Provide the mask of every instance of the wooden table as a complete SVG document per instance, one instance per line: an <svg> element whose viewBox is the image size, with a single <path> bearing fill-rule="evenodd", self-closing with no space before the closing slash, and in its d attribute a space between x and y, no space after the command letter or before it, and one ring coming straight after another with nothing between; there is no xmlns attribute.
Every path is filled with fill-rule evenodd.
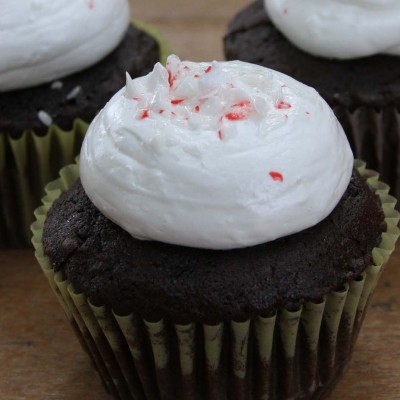
<svg viewBox="0 0 400 400"><path fill-rule="evenodd" d="M33 250L0 250L0 400L73 400L77 398L88 400L111 400L103 390L85 355L82 351L34 258ZM354 353L353 359L346 374L330 397L329 400L389 400L400 399L400 271L398 267L400 260L400 248L390 262L379 284ZM184 59L199 60L223 60L221 39L228 20L248 1L241 0L201 1L193 2L185 0L152 0L133 3L132 15L157 27L169 41L174 52Z"/></svg>

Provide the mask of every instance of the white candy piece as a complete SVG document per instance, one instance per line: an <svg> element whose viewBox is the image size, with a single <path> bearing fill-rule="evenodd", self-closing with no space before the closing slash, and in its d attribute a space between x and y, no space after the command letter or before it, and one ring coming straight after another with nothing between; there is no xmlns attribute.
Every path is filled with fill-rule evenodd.
<svg viewBox="0 0 400 400"><path fill-rule="evenodd" d="M75 99L81 91L82 89L80 85L76 86L67 94L66 99L69 100Z"/></svg>
<svg viewBox="0 0 400 400"><path fill-rule="evenodd" d="M44 110L40 110L37 115L39 120L45 125L49 127L52 124L53 120L51 116L46 112Z"/></svg>

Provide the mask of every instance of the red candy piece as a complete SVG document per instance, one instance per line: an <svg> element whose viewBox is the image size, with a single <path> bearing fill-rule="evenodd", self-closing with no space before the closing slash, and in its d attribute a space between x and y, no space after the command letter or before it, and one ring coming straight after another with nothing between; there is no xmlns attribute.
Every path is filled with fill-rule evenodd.
<svg viewBox="0 0 400 400"><path fill-rule="evenodd" d="M183 102L185 100L183 99L174 99L176 100L171 100L171 104L176 105L177 105Z"/></svg>
<svg viewBox="0 0 400 400"><path fill-rule="evenodd" d="M198 112L200 111L200 106L197 105L195 108L195 111Z"/></svg>
<svg viewBox="0 0 400 400"><path fill-rule="evenodd" d="M209 66L205 69L205 73L209 73L211 71L212 67L210 66Z"/></svg>
<svg viewBox="0 0 400 400"><path fill-rule="evenodd" d="M222 132L220 129L218 132L219 139L222 140L223 139Z"/></svg>
<svg viewBox="0 0 400 400"><path fill-rule="evenodd" d="M176 79L176 77L174 77L169 69L167 67L168 74L168 78L169 86L172 87L174 82Z"/></svg>
<svg viewBox="0 0 400 400"><path fill-rule="evenodd" d="M243 120L246 119L247 116L243 113L229 113L224 116L229 120L235 121L239 120Z"/></svg>
<svg viewBox="0 0 400 400"><path fill-rule="evenodd" d="M276 108L281 109L288 109L292 107L291 104L288 103L282 100L276 105Z"/></svg>
<svg viewBox="0 0 400 400"><path fill-rule="evenodd" d="M225 117L229 120L233 121L246 119L250 110L252 106L251 102L247 100L240 102L232 105L231 108L240 108L244 110L240 112L234 112L225 114Z"/></svg>
<svg viewBox="0 0 400 400"><path fill-rule="evenodd" d="M149 111L148 109L144 109L142 112L141 116L140 114L140 119L144 119L149 117Z"/></svg>
<svg viewBox="0 0 400 400"><path fill-rule="evenodd" d="M270 171L269 174L274 181L278 181L283 182L283 175L281 173L274 171Z"/></svg>
<svg viewBox="0 0 400 400"><path fill-rule="evenodd" d="M231 106L234 107L238 107L242 108L247 107L251 107L251 102L249 101L242 101L242 102L234 104L234 105Z"/></svg>

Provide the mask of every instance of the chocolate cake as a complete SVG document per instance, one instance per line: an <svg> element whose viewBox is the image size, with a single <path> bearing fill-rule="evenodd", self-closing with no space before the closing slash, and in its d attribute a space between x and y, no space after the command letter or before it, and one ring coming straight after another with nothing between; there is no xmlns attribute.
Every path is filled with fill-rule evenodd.
<svg viewBox="0 0 400 400"><path fill-rule="evenodd" d="M96 305L106 305L121 314L138 313L148 320L158 320L163 316L180 323L190 321L213 323L225 320L245 320L260 314L268 315L281 307L296 308L306 300L318 300L327 293L342 286L346 282L357 277L371 262L371 249L380 244L381 234L385 227L377 198L358 174L354 171L350 184L338 206L325 220L307 230L267 243L246 248L224 251L200 249L171 245L159 242L137 240L101 214L90 201L79 181L57 201L49 212L43 235L44 248L55 271L62 271L64 278L72 282L76 290L85 294Z"/></svg>
<svg viewBox="0 0 400 400"><path fill-rule="evenodd" d="M25 130L32 130L39 135L45 135L49 129L45 122L46 114L51 117L52 122L65 130L71 130L75 118L79 117L85 121L90 122L111 96L125 84L125 75L120 71L128 71L132 77L141 76L151 71L155 63L160 60L160 48L156 40L147 33L131 25L123 40L115 50L102 60L89 68L51 83L25 89L6 92L0 94L0 132L8 134L14 139L19 138ZM38 113L45 112L44 117Z"/></svg>

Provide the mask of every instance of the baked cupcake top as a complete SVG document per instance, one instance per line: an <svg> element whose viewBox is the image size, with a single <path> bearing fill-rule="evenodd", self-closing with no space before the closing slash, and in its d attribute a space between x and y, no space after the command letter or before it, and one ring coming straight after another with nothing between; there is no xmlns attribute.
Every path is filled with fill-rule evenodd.
<svg viewBox="0 0 400 400"><path fill-rule="evenodd" d="M81 153L81 179L87 195L101 212L136 238L210 249L228 249L256 245L306 229L324 219L338 203L349 183L353 162L352 154L344 133L329 107L316 91L284 75L262 67L241 62L202 63L184 62L171 55L165 68L159 63L149 75L133 80L128 77L126 86L114 96L90 126Z"/></svg>
<svg viewBox="0 0 400 400"><path fill-rule="evenodd" d="M396 0L300 0L264 0L265 7L275 26L294 44L301 49L316 56L341 59L346 59L370 56L378 54L400 55L400 3Z"/></svg>
<svg viewBox="0 0 400 400"><path fill-rule="evenodd" d="M43 0L20 0L16 2L8 1L2 2L0 16L0 91L8 91L37 85L63 77L86 68L96 63L112 51L120 42L128 27L130 15L128 0L54 0L50 2Z"/></svg>

